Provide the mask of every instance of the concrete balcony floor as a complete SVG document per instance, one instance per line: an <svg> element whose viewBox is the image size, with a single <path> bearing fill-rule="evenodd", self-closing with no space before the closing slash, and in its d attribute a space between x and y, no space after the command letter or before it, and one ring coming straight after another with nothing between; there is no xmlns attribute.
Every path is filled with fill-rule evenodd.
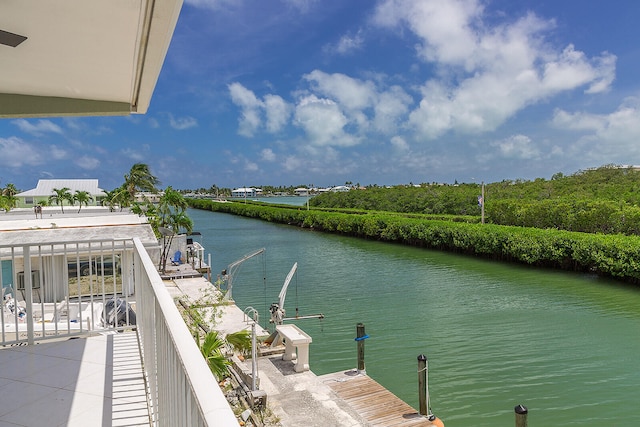
<svg viewBox="0 0 640 427"><path fill-rule="evenodd" d="M20 346L0 348L0 427L23 426L149 426L149 416L142 367L136 332L125 332L81 338L46 342L30 346Z"/></svg>

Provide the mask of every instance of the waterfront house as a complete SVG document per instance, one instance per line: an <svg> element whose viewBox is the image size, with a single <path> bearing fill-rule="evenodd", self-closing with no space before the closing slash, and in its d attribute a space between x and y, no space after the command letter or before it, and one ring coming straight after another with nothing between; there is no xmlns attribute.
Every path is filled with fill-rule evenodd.
<svg viewBox="0 0 640 427"><path fill-rule="evenodd" d="M253 188L238 188L233 190L232 191L232 197L237 198L250 198L257 197L258 192L257 189Z"/></svg>
<svg viewBox="0 0 640 427"><path fill-rule="evenodd" d="M308 196L310 193L310 189L309 189L301 187L300 188L296 188L293 193L297 196Z"/></svg>
<svg viewBox="0 0 640 427"><path fill-rule="evenodd" d="M70 194L74 195L76 191L86 191L92 199L88 201L88 206L100 206L103 198L107 195L103 189L99 188L97 179L42 179L38 181L36 188L32 189L16 194L18 208L33 207L43 202L47 204L50 196L55 194L54 189L69 188ZM68 205L68 200L63 202Z"/></svg>

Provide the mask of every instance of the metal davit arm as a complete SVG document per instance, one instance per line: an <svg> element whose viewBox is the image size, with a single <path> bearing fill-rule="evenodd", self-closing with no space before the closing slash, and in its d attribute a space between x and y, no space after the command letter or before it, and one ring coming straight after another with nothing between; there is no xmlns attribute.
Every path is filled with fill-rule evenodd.
<svg viewBox="0 0 640 427"><path fill-rule="evenodd" d="M236 272L242 263L247 260L261 254L266 251L264 247L254 252L246 255L242 258L228 265L227 269L222 272L227 281L227 291L223 299L227 301L233 301L232 292L233 283L233 278Z"/></svg>

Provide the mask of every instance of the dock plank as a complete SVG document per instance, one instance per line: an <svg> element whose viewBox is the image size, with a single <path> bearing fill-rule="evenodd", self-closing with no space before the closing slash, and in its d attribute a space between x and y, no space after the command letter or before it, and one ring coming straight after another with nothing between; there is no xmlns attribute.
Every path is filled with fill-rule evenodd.
<svg viewBox="0 0 640 427"><path fill-rule="evenodd" d="M436 427L436 425L424 417L418 414L416 410L389 391L370 377L365 375L356 375L354 376L346 376L326 382L333 391L356 411L372 426L387 426Z"/></svg>

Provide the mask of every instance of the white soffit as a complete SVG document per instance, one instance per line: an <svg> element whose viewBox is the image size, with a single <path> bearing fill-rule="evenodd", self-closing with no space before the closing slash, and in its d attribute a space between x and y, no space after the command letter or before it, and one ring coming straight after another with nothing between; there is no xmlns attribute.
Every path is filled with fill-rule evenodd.
<svg viewBox="0 0 640 427"><path fill-rule="evenodd" d="M0 5L0 30L27 38L22 42L9 34L5 41L9 44L0 44L0 117L22 117L146 113L169 45L183 0L1 0Z"/></svg>

